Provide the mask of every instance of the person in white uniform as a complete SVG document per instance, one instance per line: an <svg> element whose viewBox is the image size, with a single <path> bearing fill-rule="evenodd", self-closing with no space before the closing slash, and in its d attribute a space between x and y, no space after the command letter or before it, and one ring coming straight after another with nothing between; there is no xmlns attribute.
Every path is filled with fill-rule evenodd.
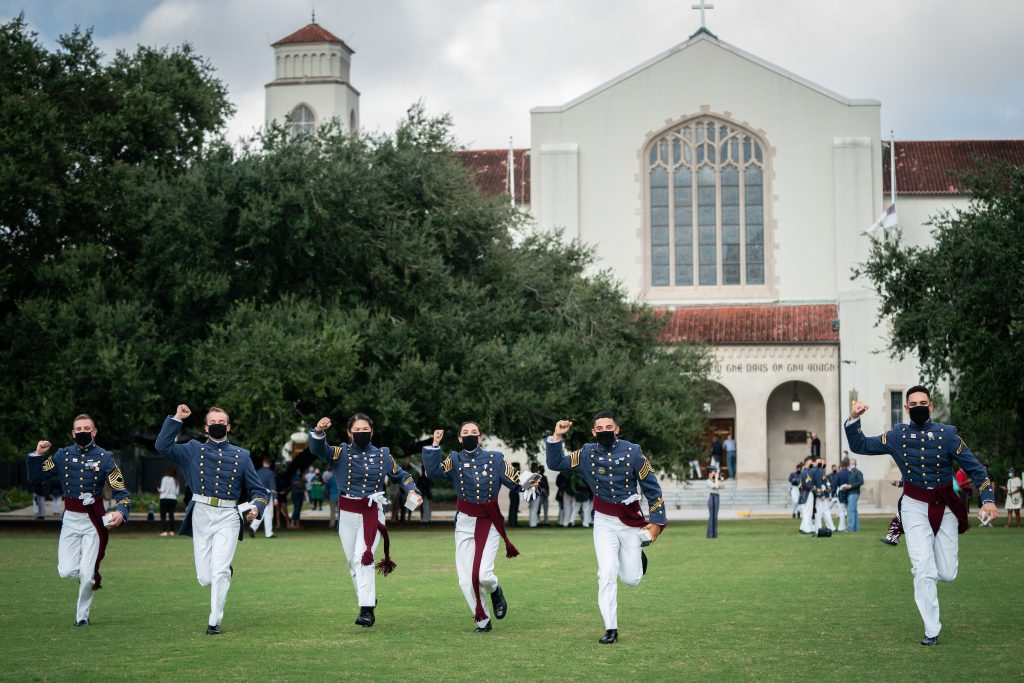
<svg viewBox="0 0 1024 683"><path fill-rule="evenodd" d="M958 574L958 535L969 528L966 507L953 490L953 460L971 477L978 489L982 504L981 515L993 520L998 516L992 485L984 468L976 459L954 426L932 421L930 391L919 384L907 390L905 407L911 422L898 424L881 436L868 437L863 434L860 417L869 409L866 404L856 401L844 426L851 451L865 455L890 455L902 473L904 494L900 502L900 516L914 576L914 596L924 624L923 646L937 645L941 625L936 581L952 582Z"/></svg>
<svg viewBox="0 0 1024 683"><path fill-rule="evenodd" d="M332 469L338 489L338 533L360 609L354 624L368 628L375 624L376 593L374 555L379 543L384 542L384 556L376 565L377 571L387 577L397 566L390 556L390 540L386 526L383 508L386 497L385 489L388 482L397 484L406 492L409 505L414 508L423 500L412 475L399 466L387 447L372 445L373 425L369 415L357 413L349 419L346 432L349 441L337 446L328 446L325 433L333 426L330 418L324 417L319 420L308 441L310 452L327 463Z"/></svg>
<svg viewBox="0 0 1024 683"><path fill-rule="evenodd" d="M29 483L59 481L64 494L65 507L58 547L57 574L62 578L75 580L79 583L75 627L82 627L90 625L90 611L95 591L101 588L100 562L104 558L109 528L120 526L127 519L131 505L131 497L126 488L122 474L111 453L99 447L94 441L98 431L90 415L82 414L74 419L71 433L74 443L46 456L51 447L50 441L39 441L34 452L28 454L26 465ZM103 489L108 483L117 502L117 510L104 515Z"/></svg>
<svg viewBox="0 0 1024 683"><path fill-rule="evenodd" d="M182 444L176 442L183 423L192 414L188 405L180 404L174 415L166 418L156 440L155 449L177 465L193 493L179 535L193 537L194 557L198 581L201 586L210 586L210 608L206 635L220 635L227 594L234 574L232 563L237 543L242 540L242 513L238 505L243 479L249 490L252 500L244 506L246 520L251 522L262 514L269 502L269 495L257 475L248 450L231 443L227 437L231 428L229 414L221 408L211 407L206 414L204 428L209 438L204 444L194 439Z"/></svg>
<svg viewBox="0 0 1024 683"><path fill-rule="evenodd" d="M620 429L612 412L602 411L595 415L592 432L596 442L585 444L578 450L566 455L563 448L563 438L573 426L571 421L561 420L556 423L553 433L546 441L546 464L549 469L557 471L573 471L581 474L594 494L594 542L598 565L598 602L606 631L598 641L603 644L614 644L618 640L617 602L618 580L629 586L638 586L647 569L647 558L642 548L656 540L667 524L666 513L661 489L650 462L643 454L639 445L618 438ZM641 511L638 487L648 502L650 521L645 520Z"/></svg>

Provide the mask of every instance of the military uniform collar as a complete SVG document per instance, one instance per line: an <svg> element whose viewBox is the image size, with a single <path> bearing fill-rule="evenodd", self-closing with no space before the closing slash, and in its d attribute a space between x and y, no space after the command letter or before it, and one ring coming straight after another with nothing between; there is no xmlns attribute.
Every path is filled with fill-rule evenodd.
<svg viewBox="0 0 1024 683"><path fill-rule="evenodd" d="M206 445L215 446L219 448L223 448L231 445L228 437L220 441L216 441L208 436L206 443Z"/></svg>
<svg viewBox="0 0 1024 683"><path fill-rule="evenodd" d="M471 451L464 450L462 451L466 456L470 458L474 458L484 453L480 446L477 446L477 448Z"/></svg>
<svg viewBox="0 0 1024 683"><path fill-rule="evenodd" d="M922 432L926 432L933 429L935 425L934 421L930 418L921 427L912 421L907 424L912 428L918 431Z"/></svg>
<svg viewBox="0 0 1024 683"><path fill-rule="evenodd" d="M94 440L90 444L83 448L76 443L76 444L71 445L76 453L83 456L89 454L93 450L99 448Z"/></svg>
<svg viewBox="0 0 1024 683"><path fill-rule="evenodd" d="M368 444L366 448L362 449L353 443L349 444L351 452L357 455L363 455L367 454L374 453L378 450L376 446L372 443Z"/></svg>

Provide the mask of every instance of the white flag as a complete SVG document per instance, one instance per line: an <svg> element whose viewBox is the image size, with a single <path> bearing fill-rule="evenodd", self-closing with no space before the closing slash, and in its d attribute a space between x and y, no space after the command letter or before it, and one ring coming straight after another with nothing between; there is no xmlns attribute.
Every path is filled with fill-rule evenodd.
<svg viewBox="0 0 1024 683"><path fill-rule="evenodd" d="M885 229L896 227L897 223L896 207L894 203L888 207L874 224L864 231L864 233L873 236Z"/></svg>

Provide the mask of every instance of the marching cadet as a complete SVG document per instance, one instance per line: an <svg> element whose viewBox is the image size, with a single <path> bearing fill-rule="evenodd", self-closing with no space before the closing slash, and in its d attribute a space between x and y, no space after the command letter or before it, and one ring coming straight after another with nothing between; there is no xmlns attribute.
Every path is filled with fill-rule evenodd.
<svg viewBox="0 0 1024 683"><path fill-rule="evenodd" d="M473 421L461 425L458 439L464 449L452 452L442 462L440 444L445 431L440 429L433 431L433 444L423 448L422 457L425 471L429 476L449 479L455 487L458 511L455 530L456 564L459 583L476 622L476 633L492 631L491 617L483 601L483 592L490 594L494 618L501 620L507 615L508 604L494 571L499 535L504 541L507 558L517 557L519 553L507 536L497 498L502 485L525 493L524 498L528 503L536 493L539 476L531 475L525 489L521 484L519 471L505 460L501 452L480 449L481 434L479 426Z"/></svg>
<svg viewBox="0 0 1024 683"><path fill-rule="evenodd" d="M329 447L326 442L326 432L333 424L328 417L320 418L308 441L310 452L331 466L338 489L338 532L360 608L355 624L371 628L375 622L376 593L373 556L380 541L384 541L384 556L376 565L376 570L386 577L397 567L390 555L390 541L385 523L384 506L386 500L385 479L398 484L412 499L414 505L423 500L413 478L399 466L387 447L378 447L372 444L373 428L371 419L365 414L357 413L349 419L347 429L348 443Z"/></svg>
<svg viewBox="0 0 1024 683"><path fill-rule="evenodd" d="M641 548L656 540L667 524L665 508L661 489L650 463L643 454L639 445L618 438L620 429L612 413L603 410L595 415L592 433L596 441L568 455L563 451L563 437L571 429L572 421L557 421L553 435L546 440L547 468L558 471L571 470L581 474L594 493L594 542L598 565L598 601L606 629L605 635L598 640L604 645L617 642L617 579L630 586L637 586L646 572L647 559ZM646 523L641 512L638 486L648 501L650 521Z"/></svg>
<svg viewBox="0 0 1024 683"><path fill-rule="evenodd" d="M790 516L794 519L798 517L801 502L800 497L801 489L800 484L803 465L797 464L794 472L789 473L788 480L791 485L790 494L792 507Z"/></svg>
<svg viewBox="0 0 1024 683"><path fill-rule="evenodd" d="M933 406L928 388L915 385L907 390L905 407L911 422L899 424L880 436L865 437L859 419L869 409L865 403L855 402L845 428L851 451L866 455L890 455L902 473L904 493L900 503L899 515L904 531L914 577L914 596L926 630L921 645L936 646L941 627L936 581L952 581L956 578L958 562L958 533L964 533L969 527L966 508L954 491L952 465L954 459L977 485L982 503L982 514L993 520L997 517L993 488L985 470L966 445L955 426L933 422L930 417Z"/></svg>
<svg viewBox="0 0 1024 683"><path fill-rule="evenodd" d="M178 445L176 439L184 420L192 414L187 404L177 406L176 415L167 417L156 440L155 449L178 466L193 494L187 507L180 535L193 537L194 557L199 585L211 587L211 606L206 635L219 635L226 599L233 573L232 561L236 546L243 536L243 526L237 502L241 492L243 478L252 497L245 519L251 522L262 514L269 502L269 495L257 475L248 451L228 441L227 436L230 431L229 415L223 409L215 407L209 409L205 418L205 430L209 438L204 444L194 439Z"/></svg>
<svg viewBox="0 0 1024 683"><path fill-rule="evenodd" d="M108 527L118 527L128 518L131 502L122 474L111 453L98 446L94 441L98 431L90 415L82 414L74 418L71 434L75 444L61 448L44 459L51 446L49 441L39 441L35 451L27 456L28 481L33 483L51 480L59 482L63 490L65 506L58 548L58 573L61 578L79 580L76 627L88 626L90 610L95 591L101 588L100 562L104 557L109 536ZM117 509L106 516L102 494L108 482L117 503Z"/></svg>

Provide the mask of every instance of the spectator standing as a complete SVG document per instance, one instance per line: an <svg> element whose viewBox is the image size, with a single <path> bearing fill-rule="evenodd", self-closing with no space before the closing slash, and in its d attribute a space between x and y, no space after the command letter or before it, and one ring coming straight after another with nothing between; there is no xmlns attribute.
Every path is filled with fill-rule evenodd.
<svg viewBox="0 0 1024 683"><path fill-rule="evenodd" d="M708 509L709 513L706 537L712 539L718 537L718 519L720 499L720 491L724 487L724 483L720 480L718 470L711 469L708 473L707 486L709 491L708 504Z"/></svg>
<svg viewBox="0 0 1024 683"><path fill-rule="evenodd" d="M845 458L840 461L840 467L836 475L834 488L837 507L838 519L839 517L837 531L844 532L848 530L848 494L850 477L849 462L849 458Z"/></svg>
<svg viewBox="0 0 1024 683"><path fill-rule="evenodd" d="M432 488L432 479L423 470L418 474L416 485L420 492L423 499L421 510L421 523L427 524L431 523L431 514Z"/></svg>
<svg viewBox="0 0 1024 683"><path fill-rule="evenodd" d="M60 484L60 482L55 479L51 481L50 488L51 508L52 514L57 515L62 513L63 503L63 490Z"/></svg>
<svg viewBox="0 0 1024 683"><path fill-rule="evenodd" d="M515 488L509 488L508 494L509 498L508 526L513 527L518 527L518 517L520 498L519 490ZM521 467L520 462L513 462L512 465L518 472Z"/></svg>
<svg viewBox="0 0 1024 683"><path fill-rule="evenodd" d="M36 512L36 519L44 519L46 514L46 494L47 482L40 480L32 485L31 489Z"/></svg>
<svg viewBox="0 0 1024 683"><path fill-rule="evenodd" d="M1015 517L1017 522L1016 527L1021 528L1021 514L1022 502L1024 502L1024 494L1022 494L1022 480L1015 468L1011 467L1008 472L1009 477L1006 485L1007 493L1006 501L1007 519L1007 527L1011 526L1011 520Z"/></svg>
<svg viewBox="0 0 1024 683"><path fill-rule="evenodd" d="M306 496L306 480L304 476L298 475L293 481L291 491L293 509L290 528L300 529L301 512Z"/></svg>
<svg viewBox="0 0 1024 683"><path fill-rule="evenodd" d="M288 503L291 486L283 468L279 468L275 473L276 504L275 523L278 528L292 528L291 520L288 514Z"/></svg>
<svg viewBox="0 0 1024 683"><path fill-rule="evenodd" d="M850 459L850 471L847 494L848 531L853 532L860 532L859 521L858 504L860 495L861 487L864 483L863 473L859 470L856 459Z"/></svg>
<svg viewBox="0 0 1024 683"><path fill-rule="evenodd" d="M542 477L538 486L537 495L534 499L530 501L529 509L530 513L529 523L530 527L535 527L539 525L540 521L540 511L542 508L544 513L543 518L545 526L549 523L549 517L548 513L549 501L550 485L545 474L544 467L538 464L534 467L533 471Z"/></svg>
<svg viewBox="0 0 1024 683"><path fill-rule="evenodd" d="M735 479L737 475L737 445L732 432L730 432L723 444L727 462L728 474L730 478Z"/></svg>
<svg viewBox="0 0 1024 683"><path fill-rule="evenodd" d="M959 468L955 476L956 483L959 487L959 496L965 507L968 515L970 514L970 506L972 494L972 480L962 468Z"/></svg>
<svg viewBox="0 0 1024 683"><path fill-rule="evenodd" d="M309 482L309 498L311 505L311 509L317 511L322 510L322 505L325 493L325 489L321 473L319 469L315 469L312 477Z"/></svg>
<svg viewBox="0 0 1024 683"><path fill-rule="evenodd" d="M327 500L330 512L329 523L329 528L336 528L338 516L338 499L339 493L337 480L332 469L328 467L323 475L326 490Z"/></svg>
<svg viewBox="0 0 1024 683"><path fill-rule="evenodd" d="M574 505L574 501L571 478L568 472L562 471L557 475L556 480L557 495L559 503L559 515L558 524L563 527L570 526L570 515Z"/></svg>
<svg viewBox="0 0 1024 683"><path fill-rule="evenodd" d="M177 497L179 493L179 487L176 477L176 470L170 467L165 469L158 489L161 526L162 530L160 534L161 537L175 536L175 520L174 516L177 506Z"/></svg>
<svg viewBox="0 0 1024 683"><path fill-rule="evenodd" d="M716 471L720 470L723 459L723 448L722 443L716 434L713 438L710 448L710 467Z"/></svg>
<svg viewBox="0 0 1024 683"><path fill-rule="evenodd" d="M276 502L277 480L272 467L273 463L270 457L263 457L262 462L262 467L255 473L268 494L268 503L264 508L262 514L250 523L249 531L250 537L254 537L261 523L263 524L266 538L274 538L273 530L274 514L274 503Z"/></svg>
<svg viewBox="0 0 1024 683"><path fill-rule="evenodd" d="M810 444L811 456L815 459L821 458L821 441L814 432L810 432Z"/></svg>

